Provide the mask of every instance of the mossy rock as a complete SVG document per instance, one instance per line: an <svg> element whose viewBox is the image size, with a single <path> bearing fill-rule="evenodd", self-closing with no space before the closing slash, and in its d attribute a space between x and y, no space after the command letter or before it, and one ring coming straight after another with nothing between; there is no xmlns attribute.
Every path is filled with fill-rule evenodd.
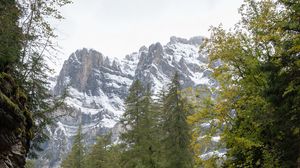
<svg viewBox="0 0 300 168"><path fill-rule="evenodd" d="M8 74L6 73L0 73L0 89L5 95L9 97L12 92L13 88L14 84L15 86L13 78Z"/></svg>
<svg viewBox="0 0 300 168"><path fill-rule="evenodd" d="M16 83L14 78L9 74L0 71L0 129L5 129L12 132L12 134L17 135L20 137L24 137L25 141L29 141L33 137L32 128L33 121L31 113L28 109L27 104L27 97L25 93L21 87Z"/></svg>
<svg viewBox="0 0 300 168"><path fill-rule="evenodd" d="M17 96L18 88L15 84L13 78L9 75L5 73L1 73L0 76L0 105L2 110L1 119L3 124L9 122L14 122L10 120L15 120L15 121L18 127L19 123L24 123L26 119L24 115L21 113L23 113L21 109L22 107L19 106Z"/></svg>

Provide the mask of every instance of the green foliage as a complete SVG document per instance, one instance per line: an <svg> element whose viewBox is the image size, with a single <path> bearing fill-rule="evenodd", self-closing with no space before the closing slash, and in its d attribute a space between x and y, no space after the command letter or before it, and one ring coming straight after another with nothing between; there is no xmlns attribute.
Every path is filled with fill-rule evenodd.
<svg viewBox="0 0 300 168"><path fill-rule="evenodd" d="M155 117L155 113L153 110L153 103L150 92L150 88L144 89L140 82L141 81L136 80L132 85L129 91L129 95L125 102L126 110L121 120L121 122L126 131L121 136L122 141L127 145L122 155L122 162L124 167L157 167L156 155L155 154L159 151L156 136L157 130Z"/></svg>
<svg viewBox="0 0 300 168"><path fill-rule="evenodd" d="M1 145L0 153L7 155L11 155L11 158L15 157L13 153L20 153L17 158L25 159L25 153L28 152L30 145L29 143L32 138L32 126L33 122L30 111L28 109L27 102L27 98L23 91L16 82L14 78L9 74L4 72L0 72L0 128L1 132L0 141L0 147ZM7 164L1 164L4 165L16 167L24 167L25 162L21 161L15 161L7 157L8 158L2 158L1 163L7 162ZM13 150L9 150L14 147L17 143L22 147L16 148L12 151Z"/></svg>
<svg viewBox="0 0 300 168"><path fill-rule="evenodd" d="M244 5L240 9L242 18L233 31L227 32L220 27L212 28L211 38L207 40L201 51L209 53L210 63L210 67L214 70L213 74L220 84L218 91L218 97L214 106L214 112L218 119L226 124L224 135L226 146L229 150L225 167L295 167L299 166L297 162L300 157L299 145L300 137L299 131L300 107L299 101L300 85L299 48L300 40L299 31L300 23L299 19L300 1L294 1L280 0L276 2L269 0L253 1L255 0L246 0Z"/></svg>
<svg viewBox="0 0 300 168"><path fill-rule="evenodd" d="M46 131L46 126L52 124L55 120L56 116L52 114L63 102L65 95L58 97L54 97L50 93L48 86L48 81L47 83L48 75L44 72L47 72L47 65L45 65L45 61L43 57L41 57L35 53L31 55L31 61L29 61L30 65L30 71L27 71L26 78L22 83L24 89L28 94L28 102L33 118L36 122L33 128L34 135L33 142L31 148L31 152L29 153L29 157L36 158L39 151L42 151L40 144L44 142L48 139L48 135ZM21 79L26 76L20 76Z"/></svg>
<svg viewBox="0 0 300 168"><path fill-rule="evenodd" d="M157 103L151 99L150 88L144 89L139 81L135 81L132 85L128 96L125 103L126 107L126 110L121 121L125 130L125 132L120 136L124 147L121 156L121 163L122 167L152 168L167 167L189 168L193 166L193 158L190 146L190 142L191 138L190 133L190 128L187 122L187 117L190 111L186 101L181 94L178 74L176 74L167 91L162 91L160 95L160 99Z"/></svg>
<svg viewBox="0 0 300 168"><path fill-rule="evenodd" d="M34 160L26 160L26 163L25 168L35 168L35 165L34 167L35 163Z"/></svg>
<svg viewBox="0 0 300 168"><path fill-rule="evenodd" d="M12 0L4 1L6 0L1 0L0 7L0 61L0 71L2 71L6 69L7 68L12 68L7 66L9 65L10 66L18 62L19 56L20 58L22 40L23 38L22 30L19 26L18 21L20 17L20 10L18 9L16 1Z"/></svg>
<svg viewBox="0 0 300 168"><path fill-rule="evenodd" d="M110 139L111 139L111 135L109 134L102 137L98 137L97 142L93 147L92 145L91 151L85 156L84 163L84 167L87 168L94 168L98 167L105 168L121 168L120 163L120 154L121 150L119 146L120 145L112 145Z"/></svg>
<svg viewBox="0 0 300 168"><path fill-rule="evenodd" d="M54 29L49 22L50 19L63 19L58 9L61 7L71 2L68 0L52 0L48 1L44 0L29 0L27 1L17 1L18 8L20 12L20 18L18 24L21 25L22 35L22 43L14 69L14 75L20 85L25 90L28 100L28 105L29 109L32 113L32 116L35 122L33 129L34 136L32 140L29 156L34 158L37 157L38 152L42 150L40 144L46 141L48 138L46 131L46 126L52 123L56 117L52 112L60 105L61 105L65 95L60 98L55 98L50 94L47 80L49 79L49 75L52 71L47 62L52 61L55 59L51 53L54 53L56 47L53 42L56 37Z"/></svg>
<svg viewBox="0 0 300 168"><path fill-rule="evenodd" d="M169 167L188 168L193 167L193 158L190 146L190 128L187 122L187 117L190 111L185 100L181 94L180 89L179 78L176 74L167 92L162 91L162 96L160 102L156 102L152 100L150 87L144 88L139 80L134 81L129 91L129 94L125 102L126 108L125 112L121 118L121 122L124 130L120 137L121 143L117 145L111 143L111 134L97 138L97 143L91 147L91 150L82 158L82 145L78 140L81 134L77 135L71 152L62 163L62 167L81 167L92 168L96 167L111 168L125 167L132 168L152 168Z"/></svg>
<svg viewBox="0 0 300 168"><path fill-rule="evenodd" d="M91 152L89 152L85 158L84 164L86 168L101 167L105 166L104 165L104 162L106 162L107 153L106 149L108 144L106 139L102 137L99 137L97 140L96 144L92 147Z"/></svg>
<svg viewBox="0 0 300 168"><path fill-rule="evenodd" d="M1 89L7 93L1 94L1 100L5 100L6 104L4 105L5 111L1 110L4 113L12 113L9 120L2 118L5 122L0 123L6 123L3 128L10 125L20 125L24 124L26 128L22 128L18 129L15 135L21 138L22 134L26 134L26 138L22 139L23 145L27 151L30 144L32 151L41 150L39 144L44 142L47 137L45 130L46 125L51 123L54 115L50 114L62 101L57 101L49 94L47 79L47 75L50 70L45 60L52 60L48 57L54 47L52 40L56 37L51 26L47 21L50 17L60 19L62 18L57 8L71 2L67 0L30 0L26 1L8 0L0 0L0 63L1 83L15 82L11 86L5 85ZM3 77L5 72L11 79ZM34 151L28 156L36 156ZM8 89L13 92L8 93ZM17 124L12 123L17 122Z"/></svg>
<svg viewBox="0 0 300 168"><path fill-rule="evenodd" d="M83 138L81 124L78 129L77 133L74 138L74 142L70 153L68 155L62 162L61 167L64 168L83 168L84 166L84 153Z"/></svg>
<svg viewBox="0 0 300 168"><path fill-rule="evenodd" d="M188 94L188 103L191 107L192 113L187 118L188 123L192 128L192 136L191 147L193 152L194 162L194 167L220 167L221 163L223 162L224 158L217 156L219 155L214 155L210 157L200 157L201 155L204 156L209 152L219 150L224 150L225 147L222 141L224 137L221 137L220 141L216 142L211 141L213 136L219 136L222 131L222 124L215 113L215 107L214 109L215 102L212 98L213 94L212 96L210 89L206 88L198 88L194 89L183 90L185 91L182 93ZM202 124L206 125L209 124L209 126L202 126Z"/></svg>
<svg viewBox="0 0 300 168"><path fill-rule="evenodd" d="M187 103L185 99L181 96L180 89L181 91L179 80L179 76L177 72L169 86L168 91L163 99L163 125L162 129L163 134L162 136L164 137L162 142L163 146L163 151L165 159L164 167L175 168L189 168L193 167L193 160L192 153L190 147L190 143L191 137L190 132L190 128L187 122L187 117L189 114L189 110L187 107Z"/></svg>

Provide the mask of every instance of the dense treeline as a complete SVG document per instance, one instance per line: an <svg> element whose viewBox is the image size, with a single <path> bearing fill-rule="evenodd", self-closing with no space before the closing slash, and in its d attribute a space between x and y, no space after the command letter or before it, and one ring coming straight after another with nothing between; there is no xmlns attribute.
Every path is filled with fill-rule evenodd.
<svg viewBox="0 0 300 168"><path fill-rule="evenodd" d="M124 131L118 144L110 144L105 138L100 140L84 158L95 167L108 167L106 163L116 163L111 167L179 167L268 167L300 167L300 161L300 23L300 0L280 0L276 1L266 0L257 1L253 0L245 0L244 4L239 10L242 17L240 22L236 24L235 28L229 31L224 30L221 26L212 28L211 35L201 47L199 51L208 54L213 75L218 83L218 87L207 92L201 89L198 99L185 100L179 84L177 74L173 79L167 90L161 92L159 101L154 101L151 96L150 88L144 88L138 80L133 83L126 101L126 110L121 121L124 127ZM221 135L220 149L225 147L227 151L225 157L212 156L208 159L201 158L202 149L206 142L200 139L208 136L208 142L215 133ZM210 126L204 137L200 125L209 122ZM191 94L198 95L192 90ZM207 94L205 97L200 94Z"/></svg>
<svg viewBox="0 0 300 168"><path fill-rule="evenodd" d="M125 102L126 109L121 121L124 130L120 137L119 144L110 144L110 136L100 137L95 145L85 155L83 159L79 159L79 154L74 153L83 149L82 145L78 145L77 137L82 134L77 133L75 142L71 152L62 163L62 167L66 168L77 167L120 167L125 168L140 167L157 168L161 167L170 168L188 168L193 167L193 158L192 151L190 147L191 134L190 127L187 122L187 117L190 111L185 100L180 92L179 75L175 74L174 78L168 87L167 91L162 92L159 101L153 101L150 87L144 88L139 80L134 81L129 91L129 94ZM76 165L71 165L77 161L82 161Z"/></svg>

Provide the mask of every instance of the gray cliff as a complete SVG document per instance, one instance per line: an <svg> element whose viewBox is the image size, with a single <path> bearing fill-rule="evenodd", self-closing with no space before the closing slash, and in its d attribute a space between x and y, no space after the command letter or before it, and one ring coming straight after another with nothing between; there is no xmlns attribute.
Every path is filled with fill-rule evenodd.
<svg viewBox="0 0 300 168"><path fill-rule="evenodd" d="M56 112L67 115L57 121L56 125L48 128L50 139L44 146L46 152L42 153L40 161L41 167L58 167L65 154L70 150L73 138L76 133L78 126L82 125L85 138L85 143L89 145L94 143L97 136L101 135L110 130L112 131L114 140L118 140L118 135L121 127L118 122L124 110L124 101L128 93L128 90L133 80L140 79L144 85L150 84L154 94L166 86L176 71L180 74L182 87L194 87L199 86L212 87L216 85L214 80L210 76L211 72L207 66L207 57L198 53L199 47L203 39L202 37L195 37L188 39L175 37L171 37L169 42L165 45L158 43L151 44L149 47L143 46L138 51L128 55L121 59L110 58L92 49L85 49L78 50L70 55L69 59L65 61L58 77L53 91L55 95L62 95L66 89L69 94L66 100L66 105Z"/></svg>

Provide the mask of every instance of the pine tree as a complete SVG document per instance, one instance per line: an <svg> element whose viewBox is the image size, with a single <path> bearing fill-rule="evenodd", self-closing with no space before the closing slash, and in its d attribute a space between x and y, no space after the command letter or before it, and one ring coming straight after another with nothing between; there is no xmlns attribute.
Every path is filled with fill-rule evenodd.
<svg viewBox="0 0 300 168"><path fill-rule="evenodd" d="M15 0L8 0L10 1L5 1L1 2L0 9L0 18L1 22L0 31L0 42L1 40L0 47L0 72L5 71L7 71L7 68L11 69L19 60L20 55L21 51L21 46L23 38L23 35L21 27L19 27L18 22L19 18L21 17L21 13L17 6L17 4Z"/></svg>
<svg viewBox="0 0 300 168"><path fill-rule="evenodd" d="M67 156L62 162L61 167L64 168L82 168L84 167L83 162L84 157L84 153L83 138L81 124L78 129L76 136L75 134L73 145L71 151Z"/></svg>
<svg viewBox="0 0 300 168"><path fill-rule="evenodd" d="M141 134L140 130L142 110L141 100L143 96L143 89L142 85L139 80L135 80L137 81L134 81L129 90L129 94L125 101L125 111L122 117L121 122L126 132L121 135L121 139L125 144L127 146L122 156L123 167L136 167L136 166L141 164L140 156L140 152L138 148L140 144L141 140Z"/></svg>
<svg viewBox="0 0 300 168"><path fill-rule="evenodd" d="M1 118L2 138L0 138L1 154L11 157L1 157L0 167L23 167L29 148L42 150L38 144L43 143L47 136L45 132L46 125L50 124L51 117L49 112L52 112L59 103L55 103L49 93L47 83L47 74L49 69L45 61L46 53L55 46L51 43L52 39L56 37L51 26L48 21L49 18L61 19L61 16L58 8L70 2L67 0L49 0L51 1L39 0L22 1L12 0L2 0L0 4L0 90ZM12 146L18 144L18 150ZM9 130L5 130L8 126ZM11 111L12 107L15 110Z"/></svg>
<svg viewBox="0 0 300 168"><path fill-rule="evenodd" d="M190 115L186 105L186 100L181 96L180 89L181 89L179 81L179 76L176 72L175 75L170 85L169 86L167 94L165 96L163 103L164 103L163 110L163 128L164 138L162 142L164 146L165 163L164 167L171 168L189 168L193 167L193 161L192 154L190 148L190 143L191 139L189 126L187 122L187 116Z"/></svg>
<svg viewBox="0 0 300 168"><path fill-rule="evenodd" d="M121 160L121 149L120 145L111 144L109 148L107 148L106 152L106 157L105 161L103 165L105 165L102 167L107 168L122 168L120 158Z"/></svg>
<svg viewBox="0 0 300 168"><path fill-rule="evenodd" d="M106 137L98 137L96 144L92 147L91 152L90 152L85 156L84 163L84 167L86 168L103 167L105 160L106 154L107 156L106 148L108 144L107 141Z"/></svg>
<svg viewBox="0 0 300 168"><path fill-rule="evenodd" d="M158 156L159 148L159 143L158 139L159 135L157 124L158 124L157 119L157 111L156 111L154 103L151 97L151 89L149 85L148 85L144 92L144 95L142 101L141 100L143 115L142 113L141 120L141 127L140 125L141 133L141 140L140 147L142 154L141 158L143 163L144 167L154 168L158 167L159 162L158 164L159 154Z"/></svg>
<svg viewBox="0 0 300 168"><path fill-rule="evenodd" d="M125 167L157 167L156 157L155 153L158 151L157 146L157 141L155 138L155 115L152 108L151 90L150 88L144 89L141 83L137 79L132 85L129 91L130 93L125 102L126 108L125 112L121 121L126 131L126 132L121 135L121 138L127 147L124 151L122 159Z"/></svg>
<svg viewBox="0 0 300 168"><path fill-rule="evenodd" d="M92 146L91 151L85 156L84 163L84 167L87 168L97 168L95 167L104 168L120 168L120 153L121 151L118 145L111 144L111 134L107 134L107 135L99 137L98 138L96 144Z"/></svg>
<svg viewBox="0 0 300 168"><path fill-rule="evenodd" d="M50 75L54 71L49 66L48 62L55 62L56 57L54 53L57 52L57 44L52 42L57 37L53 27L49 21L49 19L59 20L63 18L59 10L59 8L71 2L70 0L29 0L27 1L17 1L17 7L21 10L22 21L18 22L21 24L23 36L22 37L21 50L18 56L18 60L14 67L15 71L15 77L27 94L29 109L31 111L33 120L35 121L33 127L33 137L29 154L29 158L37 158L38 153L42 150L41 145L43 143L48 139L48 133L45 128L52 123L57 117L53 112L61 105L65 95L61 97L55 97L50 93L48 80Z"/></svg>

